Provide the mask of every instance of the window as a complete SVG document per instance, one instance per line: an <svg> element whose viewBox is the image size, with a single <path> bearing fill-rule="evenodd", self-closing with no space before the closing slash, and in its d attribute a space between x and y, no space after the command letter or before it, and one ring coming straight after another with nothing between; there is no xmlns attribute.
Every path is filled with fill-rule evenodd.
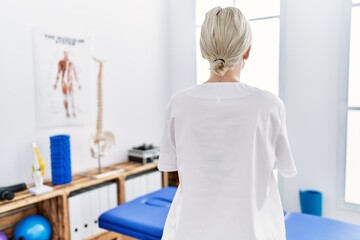
<svg viewBox="0 0 360 240"><path fill-rule="evenodd" d="M353 0L351 15L351 20L349 62L348 95L347 120L346 158L346 166L345 189L345 202L351 203L360 204L360 193L359 189L360 175L359 176L360 168L360 150L359 146L360 140L360 77L360 70L359 66L360 58L360 0Z"/></svg>
<svg viewBox="0 0 360 240"><path fill-rule="evenodd" d="M200 37L201 25L204 19L205 13L212 8L218 6L226 7L227 6L234 6L239 8L245 15L249 19L253 35L253 42L250 57L247 61L241 76L241 81L253 86L270 91L278 95L279 89L279 49L280 5L280 0L196 0L196 36L197 58L197 83L200 84L206 81L209 77L209 66L208 61L202 58L199 45Z"/></svg>

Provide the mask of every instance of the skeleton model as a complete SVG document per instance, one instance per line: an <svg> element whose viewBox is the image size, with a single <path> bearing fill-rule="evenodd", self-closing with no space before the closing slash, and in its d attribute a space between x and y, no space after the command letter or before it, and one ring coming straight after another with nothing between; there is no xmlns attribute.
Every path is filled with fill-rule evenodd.
<svg viewBox="0 0 360 240"><path fill-rule="evenodd" d="M93 157L98 159L99 173L101 173L101 158L105 156L108 150L114 145L115 145L115 137L113 133L108 131L103 131L102 125L103 121L103 115L102 94L102 90L103 68L103 62L105 62L95 58L93 59L99 64L98 83L97 81L98 92L97 90L98 110L97 119L96 132L95 136L92 137L91 142L91 152Z"/></svg>

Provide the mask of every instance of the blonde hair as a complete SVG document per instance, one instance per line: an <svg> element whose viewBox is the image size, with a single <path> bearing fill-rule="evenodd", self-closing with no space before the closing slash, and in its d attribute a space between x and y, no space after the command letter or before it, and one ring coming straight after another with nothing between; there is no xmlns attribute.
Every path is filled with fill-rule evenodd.
<svg viewBox="0 0 360 240"><path fill-rule="evenodd" d="M200 46L202 56L209 61L211 70L218 75L222 76L230 69L234 67L248 50L252 41L252 35L249 23L240 10L234 7L220 8L222 7L216 7L207 12L201 29Z"/></svg>

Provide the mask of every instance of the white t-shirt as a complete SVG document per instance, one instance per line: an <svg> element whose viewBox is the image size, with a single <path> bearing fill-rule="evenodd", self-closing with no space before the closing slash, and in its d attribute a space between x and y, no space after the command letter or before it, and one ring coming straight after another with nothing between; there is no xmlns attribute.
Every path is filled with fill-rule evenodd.
<svg viewBox="0 0 360 240"><path fill-rule="evenodd" d="M163 141L160 147L160 157L157 168L162 171L178 171L180 184L170 209L166 222L162 239L171 240L286 240L285 233L283 211L276 182L272 170L277 169L284 177L292 177L296 175L296 169L288 141L285 118L286 110L282 100L272 93L239 82L218 82L198 85L183 90L172 95L167 106Z"/></svg>

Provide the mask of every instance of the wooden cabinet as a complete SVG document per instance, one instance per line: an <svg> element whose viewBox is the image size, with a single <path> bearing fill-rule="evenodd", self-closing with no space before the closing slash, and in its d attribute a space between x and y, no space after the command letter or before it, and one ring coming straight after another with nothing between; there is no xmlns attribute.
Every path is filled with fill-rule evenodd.
<svg viewBox="0 0 360 240"><path fill-rule="evenodd" d="M169 186L173 186L178 187L179 183L179 178L178 173L176 170L175 172L171 172L167 173L168 175L167 179L168 183Z"/></svg>
<svg viewBox="0 0 360 240"><path fill-rule="evenodd" d="M29 215L38 214L43 216L49 220L52 226L52 239L70 239L69 230L69 216L68 195L72 192L106 182L117 182L118 204L125 203L125 182L126 178L136 174L143 173L157 169L156 163L152 163L144 165L132 162L123 162L105 168L105 171L111 171L115 169L122 168L124 172L98 179L91 178L89 175L96 173L96 169L82 174L77 174L73 176L73 180L70 184L53 186L53 191L42 195L36 196L31 195L27 190L17 193L14 199L10 201L0 201L0 228L9 238L13 236L13 232L16 225L20 220ZM132 239L112 232L106 232L88 239L119 239L127 240ZM167 173L162 173L162 183L163 187L168 186L168 177ZM44 184L50 185L48 182Z"/></svg>

